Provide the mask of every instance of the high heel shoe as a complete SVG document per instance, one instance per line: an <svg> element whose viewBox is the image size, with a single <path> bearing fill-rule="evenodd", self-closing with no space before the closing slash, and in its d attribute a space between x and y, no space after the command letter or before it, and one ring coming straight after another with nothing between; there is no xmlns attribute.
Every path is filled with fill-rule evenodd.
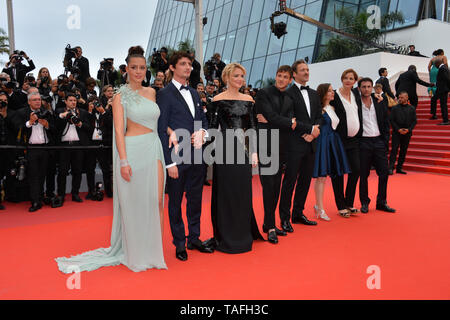
<svg viewBox="0 0 450 320"><path fill-rule="evenodd" d="M316 218L320 218L326 221L330 221L331 220L327 215L323 209L319 209L316 204L314 207L314 209L316 214Z"/></svg>

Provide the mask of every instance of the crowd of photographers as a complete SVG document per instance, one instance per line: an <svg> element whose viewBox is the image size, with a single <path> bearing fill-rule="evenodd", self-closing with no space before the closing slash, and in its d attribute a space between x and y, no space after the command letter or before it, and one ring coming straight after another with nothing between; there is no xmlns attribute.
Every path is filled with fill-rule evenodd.
<svg viewBox="0 0 450 320"><path fill-rule="evenodd" d="M100 64L96 79L90 76L89 61L83 54L81 46L72 48L68 45L65 50L64 62L65 72L53 80L47 67L41 68L36 77L31 72L36 68L32 59L23 50L14 52L0 74L0 210L5 209L5 200L12 202L30 201L29 211L34 212L42 208L44 204L55 208L63 206L65 201L68 175L72 176L69 190L73 202L84 202L79 194L82 178L85 173L88 189L85 199L101 201L105 195L112 198L112 138L113 122L111 106L115 88L126 83L126 72L125 65L121 65L115 70L113 58L105 58ZM195 54L191 53L193 70L191 74L190 85L198 90L203 102L204 109L216 94L224 90L221 80L221 74L225 64L218 53L204 64L205 84L201 78L201 66L195 59ZM157 91L170 82L168 49L162 48L152 54L150 64L155 76L148 70L143 86L153 86ZM95 181L97 164L102 171L103 181ZM247 94L256 95L256 88L246 87L241 90Z"/></svg>

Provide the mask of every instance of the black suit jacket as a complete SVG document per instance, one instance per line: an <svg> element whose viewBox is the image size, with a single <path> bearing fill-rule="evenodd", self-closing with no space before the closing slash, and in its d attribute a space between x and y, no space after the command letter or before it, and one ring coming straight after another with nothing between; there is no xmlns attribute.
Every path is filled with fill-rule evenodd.
<svg viewBox="0 0 450 320"><path fill-rule="evenodd" d="M79 80L84 83L85 83L87 78L90 77L89 64L89 63L88 59L83 56L82 56L74 60L74 66L77 66L80 70Z"/></svg>
<svg viewBox="0 0 450 320"><path fill-rule="evenodd" d="M28 106L20 109L16 111L13 120L15 124L16 131L20 131L18 135L19 139L19 143L22 145L27 145L31 136L32 132L32 127L28 128L26 126L27 120L28 122L30 118L30 114L34 111ZM53 115L47 119L49 125L49 129L44 128L48 140L46 143L51 145L55 143L55 132L56 134L55 119ZM42 107L40 111L45 111Z"/></svg>
<svg viewBox="0 0 450 320"><path fill-rule="evenodd" d="M288 151L298 151L302 152L308 150L310 145L315 153L316 145L316 138L310 143L307 142L301 137L305 134L310 134L314 125L321 125L322 117L322 109L319 96L315 90L308 88L308 94L310 102L310 116L308 113L306 105L302 94L299 88L294 83L286 92L294 102L294 116L297 122L297 127L291 135L289 141Z"/></svg>
<svg viewBox="0 0 450 320"><path fill-rule="evenodd" d="M450 90L450 73L448 68L445 64L439 68L439 70L437 75L436 88L437 86L436 93L438 95L445 93L448 93Z"/></svg>
<svg viewBox="0 0 450 320"><path fill-rule="evenodd" d="M395 99L395 95L392 93L391 88L389 82L389 80L385 77L381 77L375 82L381 84L383 88L383 93L384 93L393 99Z"/></svg>
<svg viewBox="0 0 450 320"><path fill-rule="evenodd" d="M343 103L338 94L336 89L335 91L334 100L329 103L335 108L335 112L339 119L339 123L335 131L339 134L344 146L348 145L349 139L352 139L348 136L347 115ZM362 110L361 97L359 92L357 88L352 90L353 94L355 97L356 103L358 107L358 113L360 125L360 129L355 137L358 138L362 135Z"/></svg>
<svg viewBox="0 0 450 320"><path fill-rule="evenodd" d="M105 113L99 115L98 124L98 128L101 132L102 136L102 144L105 146L112 146L112 137L113 123L112 108L108 108L110 109L105 110ZM92 128L92 134L96 125L96 113L95 108L92 114L88 112L89 116L90 125ZM90 140L93 138L91 134Z"/></svg>
<svg viewBox="0 0 450 320"><path fill-rule="evenodd" d="M87 146L92 136L93 130L90 122L91 118L90 114L85 110L81 109L77 109L79 117L82 123L82 127L75 126L79 139L81 145ZM65 133L67 123L68 123L66 119L61 119L59 115L65 112L67 108L61 108L56 110L56 136L55 134L57 144L61 144L61 138Z"/></svg>
<svg viewBox="0 0 450 320"><path fill-rule="evenodd" d="M172 130L181 129L187 129L191 135L195 131L194 121L200 121L203 129L208 130L208 125L206 116L201 106L202 106L200 98L196 90L190 87L187 88L190 92L194 103L195 113L195 117L193 117L185 100L179 91L171 81L167 86L157 91L157 103L160 109L160 116L158 120L158 132L162 145L164 153L166 165L174 163L171 158L171 149L169 149L169 137L167 134L167 129L169 126ZM192 158L195 152L191 152ZM180 156L182 156L182 151L180 151Z"/></svg>
<svg viewBox="0 0 450 320"><path fill-rule="evenodd" d="M410 99L415 100L417 99L417 89L416 91L417 84L419 84L430 88L431 84L424 81L419 78L417 72L413 70L410 70L405 72L401 74L395 85L396 93L397 98L399 94L399 93L405 90L408 94Z"/></svg>

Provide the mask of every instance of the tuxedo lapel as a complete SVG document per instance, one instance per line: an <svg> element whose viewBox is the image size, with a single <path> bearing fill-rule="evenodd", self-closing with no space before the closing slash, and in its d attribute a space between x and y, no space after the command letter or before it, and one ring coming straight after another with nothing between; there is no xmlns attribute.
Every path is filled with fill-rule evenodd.
<svg viewBox="0 0 450 320"><path fill-rule="evenodd" d="M185 108L189 115L192 117L192 114L187 103L186 102L184 98L181 94L179 90L175 87L175 86L172 82L168 85L171 86L171 89L174 94L174 95ZM194 103L195 105L195 100ZM192 96L192 93L191 94ZM194 101L194 98L193 99Z"/></svg>

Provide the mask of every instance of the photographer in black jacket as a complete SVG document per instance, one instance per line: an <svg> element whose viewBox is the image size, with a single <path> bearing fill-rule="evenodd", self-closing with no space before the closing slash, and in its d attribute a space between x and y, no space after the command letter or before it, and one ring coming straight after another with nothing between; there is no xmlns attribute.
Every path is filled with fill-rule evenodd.
<svg viewBox="0 0 450 320"><path fill-rule="evenodd" d="M3 91L0 91L0 145L13 145L14 141L15 131L13 122L11 121L14 112L8 109L8 100L7 93ZM0 182L2 182L3 178L7 175L10 169L12 168L14 160L14 153L9 150L0 148ZM4 210L5 208L2 204L2 199L0 194L0 210Z"/></svg>
<svg viewBox="0 0 450 320"><path fill-rule="evenodd" d="M212 81L215 79L219 79L221 82L221 78L222 72L226 65L222 60L221 62L221 56L219 53L215 53L212 58L205 63L204 73L207 80L208 81Z"/></svg>
<svg viewBox="0 0 450 320"><path fill-rule="evenodd" d="M76 72L78 80L83 83L85 83L87 78L90 77L89 65L89 61L86 57L82 56L82 48L78 46L73 49L76 49L75 59L73 65L73 66L77 72Z"/></svg>
<svg viewBox="0 0 450 320"><path fill-rule="evenodd" d="M71 148L60 150L59 155L59 170L57 178L57 190L58 196L53 200L52 207L62 207L66 191L66 178L70 169L72 176L72 201L79 202L83 201L79 196L79 190L81 183L81 179L84 150L73 148L79 146L87 146L92 133L92 128L90 125L89 113L82 109L77 108L77 99L73 93L66 93L65 98L66 107L56 111L57 141L61 146L71 147Z"/></svg>
<svg viewBox="0 0 450 320"><path fill-rule="evenodd" d="M102 195L96 194L95 183L95 171L97 160L102 171L104 188L107 196L111 198L113 194L112 191L112 155L111 148L101 148L97 149L89 150L85 151L86 161L86 172L88 188L88 193L85 199L95 200L99 201L103 199ZM105 108L97 97L92 97L88 103L88 111L90 115L90 125L94 129L89 141L89 145L94 146L103 146L112 147L112 134L113 126L112 107L108 104Z"/></svg>
<svg viewBox="0 0 450 320"><path fill-rule="evenodd" d="M35 69L35 66L33 62L24 51L20 51L16 50L10 56L10 61L6 63L5 67L2 71L10 75L12 82L17 82L17 88L21 87L24 81L26 74L31 71ZM26 59L29 65L27 66L22 63L24 58Z"/></svg>
<svg viewBox="0 0 450 320"><path fill-rule="evenodd" d="M38 146L43 147L48 146L51 142L55 128L53 120L49 111L43 108L40 94L36 92L28 94L28 106L21 109L16 113L15 120L20 130L21 144L32 147ZM44 184L47 170L48 158L48 149L39 149L29 148L26 153L27 167L27 175L29 183L30 193L30 198L32 206L29 208L29 212L34 212L42 208L42 198L44 190Z"/></svg>
<svg viewBox="0 0 450 320"><path fill-rule="evenodd" d="M163 47L158 51L154 47L151 61L151 66L155 71L156 73L160 71L164 72L164 74L169 67L168 56L168 52L167 48Z"/></svg>
<svg viewBox="0 0 450 320"><path fill-rule="evenodd" d="M100 63L100 69L99 69L97 74L97 78L100 82L100 88L104 87L106 85L115 85L115 83L119 76L117 71L114 69L113 65L114 59L112 58L106 58L101 62Z"/></svg>

